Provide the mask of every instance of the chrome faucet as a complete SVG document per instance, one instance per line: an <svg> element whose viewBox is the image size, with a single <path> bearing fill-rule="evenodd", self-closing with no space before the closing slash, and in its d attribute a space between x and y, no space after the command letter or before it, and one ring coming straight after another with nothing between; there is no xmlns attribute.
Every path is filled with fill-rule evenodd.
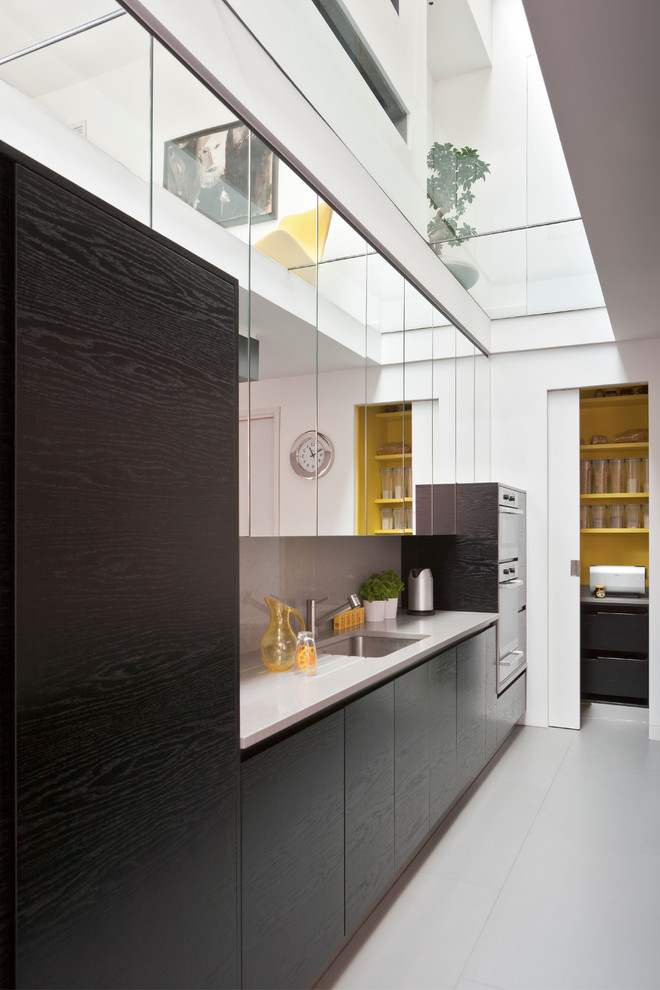
<svg viewBox="0 0 660 990"><path fill-rule="evenodd" d="M319 624L321 623L330 620L340 614L353 608L359 607L361 603L359 596L354 593L348 596L346 602L331 610L322 616L318 616L318 605L327 600L327 596L319 599L306 599L307 611L306 616L308 629L316 639Z"/></svg>

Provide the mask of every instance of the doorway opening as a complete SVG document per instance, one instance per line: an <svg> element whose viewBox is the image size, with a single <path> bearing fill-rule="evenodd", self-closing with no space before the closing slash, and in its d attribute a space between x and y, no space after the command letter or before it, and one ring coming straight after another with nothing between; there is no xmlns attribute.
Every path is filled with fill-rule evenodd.
<svg viewBox="0 0 660 990"><path fill-rule="evenodd" d="M649 473L648 383L637 383L580 390L580 694L582 705L612 705L648 708Z"/></svg>

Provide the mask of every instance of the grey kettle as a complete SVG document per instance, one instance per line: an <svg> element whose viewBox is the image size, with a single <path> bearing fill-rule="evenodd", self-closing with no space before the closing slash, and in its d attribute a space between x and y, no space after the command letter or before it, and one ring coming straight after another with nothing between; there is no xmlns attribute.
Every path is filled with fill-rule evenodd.
<svg viewBox="0 0 660 990"><path fill-rule="evenodd" d="M429 568L412 568L408 576L408 613L415 614L433 614L433 577Z"/></svg>

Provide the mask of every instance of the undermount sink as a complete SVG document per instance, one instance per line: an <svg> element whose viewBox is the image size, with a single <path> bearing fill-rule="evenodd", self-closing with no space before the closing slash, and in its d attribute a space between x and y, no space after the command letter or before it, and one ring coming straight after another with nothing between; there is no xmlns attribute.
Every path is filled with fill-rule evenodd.
<svg viewBox="0 0 660 990"><path fill-rule="evenodd" d="M319 646L318 651L319 657L326 656L342 656L368 658L382 658L418 642L427 637L412 637L376 635L368 635L356 633L349 636L335 639Z"/></svg>

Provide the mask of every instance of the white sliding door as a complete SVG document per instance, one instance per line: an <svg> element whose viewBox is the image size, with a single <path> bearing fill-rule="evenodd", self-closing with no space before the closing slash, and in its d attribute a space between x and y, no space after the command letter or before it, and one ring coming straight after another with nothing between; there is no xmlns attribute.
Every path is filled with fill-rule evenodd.
<svg viewBox="0 0 660 990"><path fill-rule="evenodd" d="M580 583L579 570L580 548L579 419L579 389L548 392L548 696L549 725L575 729L580 729ZM572 575L571 561L578 562L578 573Z"/></svg>

